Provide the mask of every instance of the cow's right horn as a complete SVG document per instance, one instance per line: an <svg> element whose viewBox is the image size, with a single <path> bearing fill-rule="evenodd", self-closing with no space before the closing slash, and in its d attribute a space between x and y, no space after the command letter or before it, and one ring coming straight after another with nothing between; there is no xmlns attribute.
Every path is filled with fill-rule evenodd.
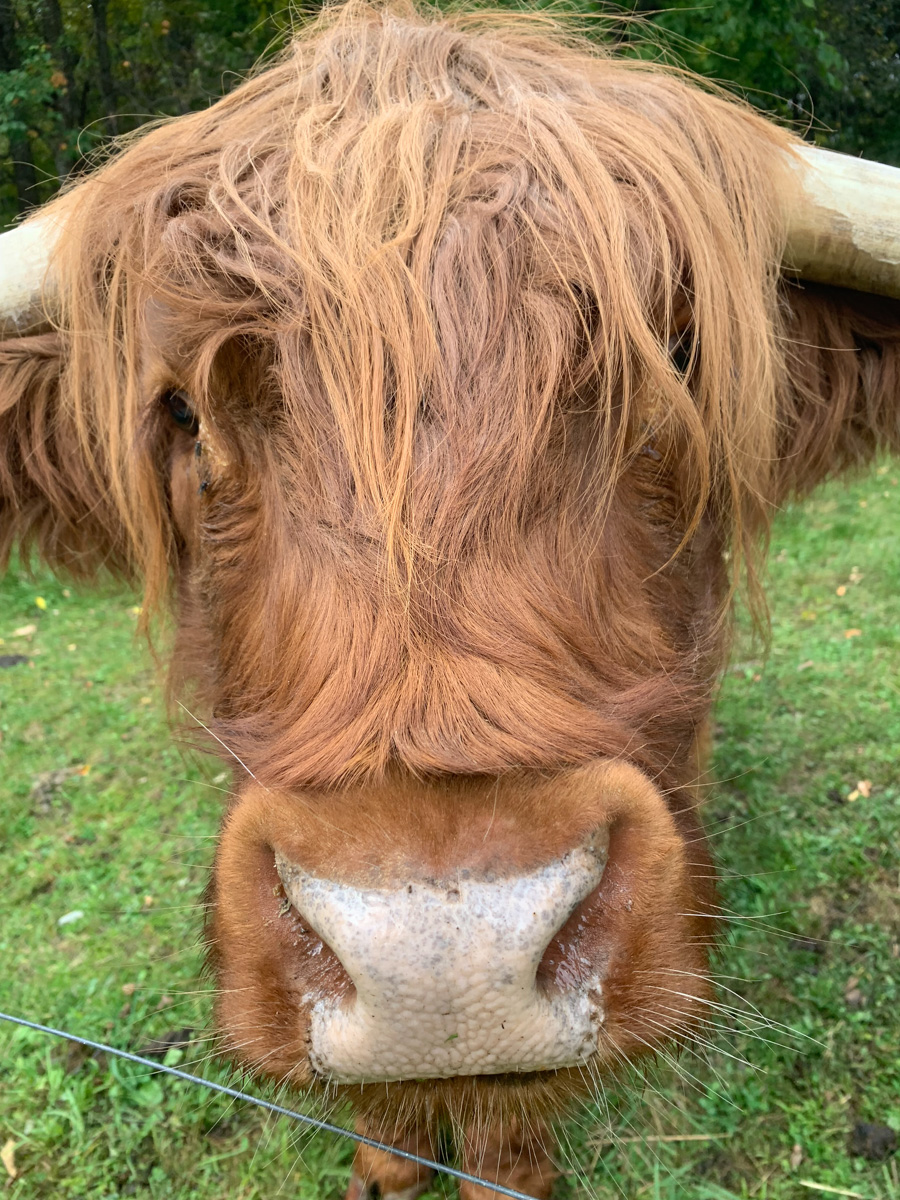
<svg viewBox="0 0 900 1200"><path fill-rule="evenodd" d="M60 206L54 205L53 209L0 235L0 338L16 337L34 332L52 323L57 305L56 288L50 264L53 251L62 229L64 218Z"/></svg>
<svg viewBox="0 0 900 1200"><path fill-rule="evenodd" d="M792 147L790 163L801 172L799 189L791 191L785 203L787 246L784 258L784 269L805 279L900 298L900 169L809 146Z"/></svg>

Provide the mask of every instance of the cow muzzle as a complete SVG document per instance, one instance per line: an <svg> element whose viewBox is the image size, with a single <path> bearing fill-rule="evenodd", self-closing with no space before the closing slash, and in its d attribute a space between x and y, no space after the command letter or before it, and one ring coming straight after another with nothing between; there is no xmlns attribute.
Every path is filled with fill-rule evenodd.
<svg viewBox="0 0 900 1200"><path fill-rule="evenodd" d="M539 870L508 879L474 878L467 867L441 883L419 877L389 889L358 888L316 877L276 855L276 866L286 894L299 914L338 958L354 986L351 997L310 993L310 1060L314 1070L339 1082L383 1081L553 1069L586 1062L596 1048L602 1015L602 980L595 969L578 989L564 991L539 986L536 974L550 942L601 881L607 855L607 830L599 829L586 843Z"/></svg>
<svg viewBox="0 0 900 1200"><path fill-rule="evenodd" d="M554 776L434 782L397 780L345 793L278 794L255 785L247 789L226 819L215 870L211 939L220 982L219 1020L240 1059L301 1083L317 1078L341 1085L579 1070L628 1043L623 1031L642 985L663 981L666 971L705 979L683 836L661 793L643 773L623 762L603 762ZM702 986L678 981L682 995Z"/></svg>

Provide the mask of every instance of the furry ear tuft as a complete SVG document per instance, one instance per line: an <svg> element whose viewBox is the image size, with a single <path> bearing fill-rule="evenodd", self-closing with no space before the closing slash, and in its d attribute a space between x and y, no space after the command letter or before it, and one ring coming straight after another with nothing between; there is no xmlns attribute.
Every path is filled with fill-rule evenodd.
<svg viewBox="0 0 900 1200"><path fill-rule="evenodd" d="M131 576L131 563L120 518L111 503L105 483L91 463L98 461L85 443L101 436L102 430L81 431L60 399L61 379L64 370L65 342L58 332L0 342L0 568L5 567L14 546L18 545L26 559L35 554L53 569L78 578L89 579L105 568L119 575Z"/></svg>

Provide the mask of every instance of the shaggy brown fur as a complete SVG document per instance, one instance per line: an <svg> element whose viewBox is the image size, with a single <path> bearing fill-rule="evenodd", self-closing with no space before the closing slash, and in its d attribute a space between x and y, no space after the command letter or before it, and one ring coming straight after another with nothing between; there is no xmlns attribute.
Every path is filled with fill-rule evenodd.
<svg viewBox="0 0 900 1200"><path fill-rule="evenodd" d="M746 110L641 63L620 61L559 35L548 20L467 15L435 22L357 5L327 13L271 68L214 107L153 130L80 187L58 264L64 299L61 334L7 344L2 356L3 540L35 540L47 560L88 574L101 562L143 575L151 600L164 594L180 548L161 464L170 452L155 397L164 387L184 386L204 419L204 447L216 451L204 504L205 552L193 566L191 657L216 666L207 697L219 733L245 762L278 785L330 784L401 761L416 771L490 771L567 763L629 747L655 774L703 721L718 654L709 637L723 592L717 553L727 543L746 561L781 492L897 434L889 387L896 358L874 362L897 325L868 315L858 329L870 349L855 356L854 302L778 305L775 270L783 234L775 220L773 150L788 138Z"/></svg>
<svg viewBox="0 0 900 1200"><path fill-rule="evenodd" d="M400 780L403 794L446 777L482 782L529 770L565 782L595 759L630 762L663 791L686 842L692 837L697 755L727 644L725 615L737 579L750 578L771 514L782 498L900 441L900 305L779 281L781 154L791 135L673 72L613 57L542 16L463 14L442 17L352 0L310 23L279 61L208 110L160 126L134 140L70 196L67 232L55 260L63 303L57 331L0 344L0 551L19 541L52 565L88 577L104 566L145 580L149 609L178 584L177 687L189 683L211 729L266 789L314 797L319 811ZM215 950L225 976L242 948L219 932L241 909L220 875ZM176 429L159 397L182 388L199 416L199 436ZM557 1095L547 1081L518 1081L525 1112ZM694 908L708 912L712 900L699 878L692 881ZM378 809L389 839L398 819L386 798ZM638 1013L647 996L635 989L623 1011ZM650 917L641 938L661 935Z"/></svg>

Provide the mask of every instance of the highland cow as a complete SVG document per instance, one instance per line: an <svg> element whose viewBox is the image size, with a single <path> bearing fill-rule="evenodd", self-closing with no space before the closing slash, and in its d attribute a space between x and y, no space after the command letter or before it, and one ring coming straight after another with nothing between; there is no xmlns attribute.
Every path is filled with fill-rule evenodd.
<svg viewBox="0 0 900 1200"><path fill-rule="evenodd" d="M351 1098L366 1132L426 1152L449 1124L467 1169L544 1198L552 1181L544 1123L619 1063L688 1036L709 1002L708 935L717 907L698 811L714 684L725 662L732 597L743 585L761 606L756 580L768 522L778 503L900 439L900 195L894 172L811 149L742 105L671 70L614 56L543 16L428 13L351 1L311 22L279 59L209 109L145 130L0 245L0 541L84 579L107 567L144 584L147 612L172 603L179 628L171 678L236 774L211 882L208 942L218 982L217 1021L233 1059L258 1073ZM429 1182L420 1167L360 1149L350 1195L413 1196Z"/></svg>

